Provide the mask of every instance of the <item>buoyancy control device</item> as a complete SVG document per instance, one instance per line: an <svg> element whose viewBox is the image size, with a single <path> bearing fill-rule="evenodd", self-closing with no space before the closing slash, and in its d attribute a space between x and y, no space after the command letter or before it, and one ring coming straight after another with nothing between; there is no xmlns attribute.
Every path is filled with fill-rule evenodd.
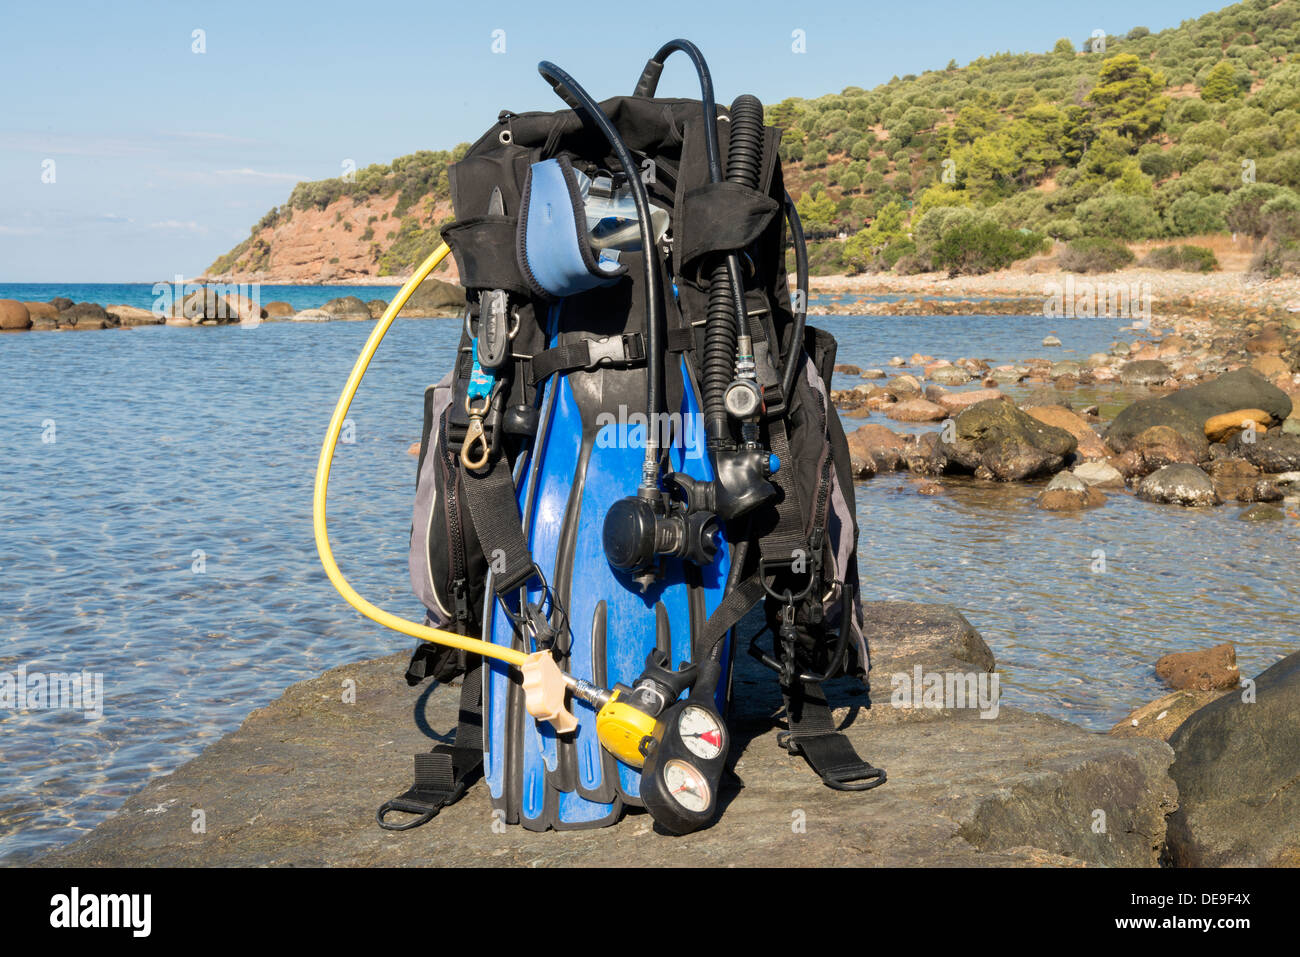
<svg viewBox="0 0 1300 957"><path fill-rule="evenodd" d="M726 726L738 622L763 601L771 645L753 635L748 652L777 673L789 727L778 740L835 789L867 790L886 780L833 725L821 683L839 675L865 676L869 664L858 599L857 530L846 440L828 397L836 345L831 335L807 325L807 259L797 213L784 188L777 130L766 125L760 101L748 94L719 109L704 58L690 41L674 40L649 59L632 95L596 102L572 76L546 61L538 69L570 109L501 116L449 171L456 220L442 231L467 295L455 367L426 393L410 554L411 582L428 612L423 626L373 614L337 574L323 529L324 491L318 472L316 538L332 580L363 613L422 638L407 671L407 681L462 679L456 742L416 757L416 784L380 808L379 823L395 830L419 825L459 798L480 774L504 820L537 830L592 827L616 822L627 806L644 806L668 833L689 833L713 820L731 739ZM700 99L656 98L659 75L675 51L690 59L700 80ZM797 289L790 293L786 246L793 245ZM365 365L360 360L343 398L349 401ZM399 299L433 268L427 262ZM329 440L321 464L327 482Z"/></svg>

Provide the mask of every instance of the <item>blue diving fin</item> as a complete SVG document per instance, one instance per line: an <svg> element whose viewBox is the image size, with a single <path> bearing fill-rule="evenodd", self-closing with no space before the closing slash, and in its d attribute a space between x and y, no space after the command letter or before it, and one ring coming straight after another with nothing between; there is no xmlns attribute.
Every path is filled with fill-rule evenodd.
<svg viewBox="0 0 1300 957"><path fill-rule="evenodd" d="M533 580L525 593L497 601L488 587L484 618L484 640L528 651L536 650L515 622L524 600L547 608L563 670L605 688L634 684L655 648L668 653L673 668L692 660L692 638L721 601L730 563L725 542L711 565L703 567L667 558L661 573L646 590L606 560L601 537L605 515L616 501L634 492L641 477L645 436L645 370L598 368L561 372L549 378L542 392L538 430L526 461L517 462L517 499L529 550L545 581ZM626 805L640 806L640 771L617 761L598 744L594 708L578 699L570 702L579 727L562 736L527 715L517 677L508 666L488 661L483 670L485 775L495 807L507 820L533 830L590 828L616 823ZM705 449L698 390L685 359L671 367L679 385L668 393L681 398L667 436L670 468L705 482L714 477ZM607 332L593 326L591 314L568 318L569 299L551 308L551 346ZM715 691L719 710L725 709L728 687L724 679ZM723 674L729 674L730 641L724 643ZM626 321L627 310L609 310L614 321Z"/></svg>

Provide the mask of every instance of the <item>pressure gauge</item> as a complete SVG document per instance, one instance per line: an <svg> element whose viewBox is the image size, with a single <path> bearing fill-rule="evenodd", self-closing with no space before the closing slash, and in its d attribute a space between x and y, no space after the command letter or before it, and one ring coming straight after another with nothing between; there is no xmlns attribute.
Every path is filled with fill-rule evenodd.
<svg viewBox="0 0 1300 957"><path fill-rule="evenodd" d="M653 735L643 743L646 757L642 772L641 797L656 822L672 834L685 834L711 823L716 810L719 785L729 745L729 735L721 717L713 706L710 694L676 702L661 714Z"/></svg>
<svg viewBox="0 0 1300 957"><path fill-rule="evenodd" d="M663 772L664 780L671 798L687 810L696 813L707 812L712 802L712 793L707 781L698 769L680 759L674 759L664 765Z"/></svg>
<svg viewBox="0 0 1300 957"><path fill-rule="evenodd" d="M688 750L697 757L708 760L714 759L721 753L723 741L723 732L720 720L716 714L696 705L688 705L682 710L677 730Z"/></svg>

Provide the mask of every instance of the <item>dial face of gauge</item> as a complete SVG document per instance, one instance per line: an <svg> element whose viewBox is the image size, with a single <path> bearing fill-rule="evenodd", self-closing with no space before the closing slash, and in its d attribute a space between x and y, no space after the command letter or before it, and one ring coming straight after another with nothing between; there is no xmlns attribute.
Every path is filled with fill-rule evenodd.
<svg viewBox="0 0 1300 957"><path fill-rule="evenodd" d="M699 771L682 760L675 759L670 761L664 766L663 773L668 792L682 807L691 812L700 813L707 811L710 803L710 790L706 781Z"/></svg>
<svg viewBox="0 0 1300 957"><path fill-rule="evenodd" d="M691 704L682 710L678 725L678 733L686 747L694 754L702 759L709 760L716 758L721 752L723 741L723 733L716 717L707 710Z"/></svg>

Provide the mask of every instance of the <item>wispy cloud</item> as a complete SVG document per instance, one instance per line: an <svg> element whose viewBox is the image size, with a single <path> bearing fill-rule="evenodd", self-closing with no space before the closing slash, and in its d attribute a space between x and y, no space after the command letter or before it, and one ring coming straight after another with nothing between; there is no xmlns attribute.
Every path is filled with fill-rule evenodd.
<svg viewBox="0 0 1300 957"><path fill-rule="evenodd" d="M260 140L223 133L207 131L179 131L171 135L181 139L249 145L265 142Z"/></svg>
<svg viewBox="0 0 1300 957"><path fill-rule="evenodd" d="M137 140L93 135L77 135L38 131L13 131L5 134L6 146L13 152L26 152L47 155L72 155L96 157L133 156L159 153L158 147Z"/></svg>
<svg viewBox="0 0 1300 957"><path fill-rule="evenodd" d="M250 168L241 168L228 170L216 170L217 175L233 178L249 178L291 182L297 182L306 178L297 174L281 173L255 170Z"/></svg>
<svg viewBox="0 0 1300 957"><path fill-rule="evenodd" d="M159 222L151 223L149 228L159 230L173 230L204 234L208 232L208 228L194 221L165 220Z"/></svg>

